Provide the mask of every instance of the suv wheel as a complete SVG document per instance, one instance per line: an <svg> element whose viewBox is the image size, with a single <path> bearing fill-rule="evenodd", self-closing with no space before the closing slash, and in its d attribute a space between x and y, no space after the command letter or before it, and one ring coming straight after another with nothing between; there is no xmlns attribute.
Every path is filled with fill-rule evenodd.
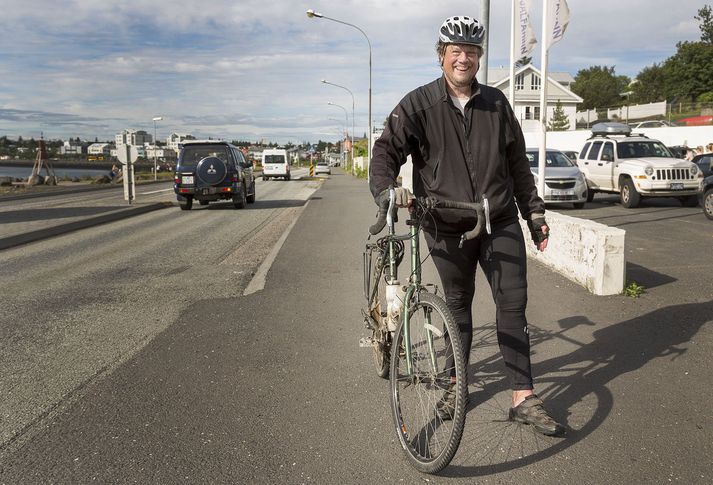
<svg viewBox="0 0 713 485"><path fill-rule="evenodd" d="M246 205L247 202L246 197L246 190L244 184L241 184L241 189L238 193L233 195L232 201L235 209L243 209Z"/></svg>
<svg viewBox="0 0 713 485"><path fill-rule="evenodd" d="M639 205L641 196L637 191L632 180L628 178L623 181L620 190L620 198L622 206L626 208L635 208Z"/></svg>
<svg viewBox="0 0 713 485"><path fill-rule="evenodd" d="M703 207L704 213L708 219L713 220L713 188L709 188L705 193L703 199Z"/></svg>
<svg viewBox="0 0 713 485"><path fill-rule="evenodd" d="M191 210L193 202L193 197L191 196L186 196L184 199L179 201L180 208L183 210Z"/></svg>

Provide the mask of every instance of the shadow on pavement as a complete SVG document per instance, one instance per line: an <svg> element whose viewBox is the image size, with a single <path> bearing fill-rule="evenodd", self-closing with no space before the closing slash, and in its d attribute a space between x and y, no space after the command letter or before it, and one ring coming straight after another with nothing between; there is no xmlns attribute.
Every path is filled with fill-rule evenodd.
<svg viewBox="0 0 713 485"><path fill-rule="evenodd" d="M646 288L653 288L675 282L677 279L668 275L654 271L642 266L627 261L626 266L627 281L634 281Z"/></svg>
<svg viewBox="0 0 713 485"><path fill-rule="evenodd" d="M578 345L577 349L565 355L549 359L534 365L537 392L545 401L550 412L568 428L565 438L551 438L539 435L528 427L508 422L506 416L510 393L502 368L503 364L498 351L495 324L487 325L474 334L473 356L487 352L489 357L479 360L471 359L469 375L475 375L476 392L472 392L465 432L457 461L443 471L442 476L461 477L484 476L524 467L557 454L584 439L604 422L612 410L615 399L606 385L623 374L640 369L655 358L676 359L687 351L682 345L688 343L705 323L713 319L713 300L702 303L688 303L661 308L635 318L594 331L592 343L580 343L566 335L569 330L580 325L595 325L585 316L575 316L560 321L560 330L553 332L544 331L531 327L531 339L533 352L542 343L558 339L569 345Z"/></svg>

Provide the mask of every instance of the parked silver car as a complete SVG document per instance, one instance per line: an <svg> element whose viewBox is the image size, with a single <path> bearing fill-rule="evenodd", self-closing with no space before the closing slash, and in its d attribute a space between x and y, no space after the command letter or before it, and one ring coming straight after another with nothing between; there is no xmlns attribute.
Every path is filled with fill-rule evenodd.
<svg viewBox="0 0 713 485"><path fill-rule="evenodd" d="M575 209L583 208L587 199L587 184L584 176L576 164L559 150L547 149L545 165L545 187L544 200L546 204L561 204L572 203ZM537 183L539 173L539 149L527 149L526 153L531 169Z"/></svg>

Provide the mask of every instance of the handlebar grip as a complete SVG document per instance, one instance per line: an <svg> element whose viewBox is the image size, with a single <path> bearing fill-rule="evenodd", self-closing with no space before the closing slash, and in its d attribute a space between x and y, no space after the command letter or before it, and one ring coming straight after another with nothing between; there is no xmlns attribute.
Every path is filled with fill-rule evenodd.
<svg viewBox="0 0 713 485"><path fill-rule="evenodd" d="M382 231L386 224L386 220L387 210L382 208L380 208L377 215L377 220L374 224L369 227L369 233L372 235L376 235Z"/></svg>
<svg viewBox="0 0 713 485"><path fill-rule="evenodd" d="M483 207L481 204L475 204L474 208L477 215L477 219L476 226L471 230L462 235L465 240L470 240L478 237L483 231L485 224L485 215Z"/></svg>

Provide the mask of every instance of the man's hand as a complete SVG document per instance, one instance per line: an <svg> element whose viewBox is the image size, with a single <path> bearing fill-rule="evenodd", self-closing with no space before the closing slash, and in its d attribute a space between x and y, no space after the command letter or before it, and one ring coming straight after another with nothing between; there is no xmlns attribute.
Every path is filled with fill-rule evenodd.
<svg viewBox="0 0 713 485"><path fill-rule="evenodd" d="M400 187L395 187L395 203L396 207L411 207L414 199L415 201L415 196L406 188ZM375 201L380 207L382 203L388 203L389 197L389 189L386 189L379 194L375 200Z"/></svg>
<svg viewBox="0 0 713 485"><path fill-rule="evenodd" d="M532 239L539 251L544 251L547 246L550 233L549 228L545 220L544 215L537 214L527 221L528 227L530 231Z"/></svg>

